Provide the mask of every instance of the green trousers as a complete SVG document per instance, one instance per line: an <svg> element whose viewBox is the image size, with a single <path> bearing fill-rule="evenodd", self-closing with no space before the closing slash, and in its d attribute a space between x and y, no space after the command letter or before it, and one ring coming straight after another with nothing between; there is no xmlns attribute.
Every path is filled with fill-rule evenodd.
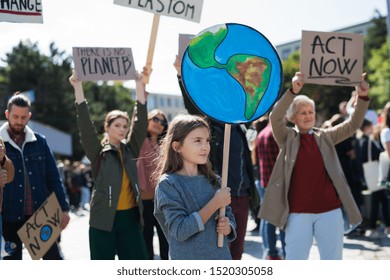
<svg viewBox="0 0 390 280"><path fill-rule="evenodd" d="M141 228L139 217L139 211L137 207L131 209L118 211L116 213L112 231L109 232L90 227L89 232L89 236L90 254L91 260L114 260L116 254L119 260L144 260L148 259L146 247Z"/></svg>

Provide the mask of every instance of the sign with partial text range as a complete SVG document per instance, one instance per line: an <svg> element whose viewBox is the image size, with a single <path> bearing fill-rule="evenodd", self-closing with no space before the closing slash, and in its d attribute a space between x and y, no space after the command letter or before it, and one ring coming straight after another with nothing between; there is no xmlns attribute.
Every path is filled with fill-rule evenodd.
<svg viewBox="0 0 390 280"><path fill-rule="evenodd" d="M18 0L20 1L12 0L0 0L0 21L19 23L43 23L42 8L42 0Z"/></svg>
<svg viewBox="0 0 390 280"><path fill-rule="evenodd" d="M114 4L138 9L156 14L179 18L195 22L200 22L202 8L203 4L203 0L114 0Z"/></svg>

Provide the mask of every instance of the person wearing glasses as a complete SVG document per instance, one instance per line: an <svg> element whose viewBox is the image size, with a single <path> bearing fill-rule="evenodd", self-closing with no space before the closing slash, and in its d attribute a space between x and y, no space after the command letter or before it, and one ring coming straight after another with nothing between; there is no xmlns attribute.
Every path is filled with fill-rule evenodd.
<svg viewBox="0 0 390 280"><path fill-rule="evenodd" d="M153 261L154 257L153 243L154 229L156 228L159 240L160 256L161 260L168 260L168 243L161 228L158 223L153 214L154 208L155 189L156 185L151 178L150 175L155 172L157 162L154 160L158 157L160 148L161 141L165 135L168 127L167 117L163 111L155 109L148 113L148 123L147 136L144 141L142 146L137 164L138 170L138 177L140 185L140 190L143 207L143 218L144 222L143 233L147 249L149 259Z"/></svg>

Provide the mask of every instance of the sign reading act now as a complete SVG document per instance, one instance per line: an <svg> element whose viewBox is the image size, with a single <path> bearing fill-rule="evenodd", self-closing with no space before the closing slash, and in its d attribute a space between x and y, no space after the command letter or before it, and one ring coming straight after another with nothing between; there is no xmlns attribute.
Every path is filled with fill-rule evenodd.
<svg viewBox="0 0 390 280"><path fill-rule="evenodd" d="M25 245L32 259L35 260L42 258L48 250L56 241L61 232L61 223L63 218L63 214L60 206L54 192L49 197L42 205L18 231L18 234L21 240Z"/></svg>
<svg viewBox="0 0 390 280"><path fill-rule="evenodd" d="M359 34L330 32L324 32L302 31L301 50L301 70L304 74L306 83L331 85L346 86L353 86L361 83L361 76L363 72L363 36Z"/></svg>

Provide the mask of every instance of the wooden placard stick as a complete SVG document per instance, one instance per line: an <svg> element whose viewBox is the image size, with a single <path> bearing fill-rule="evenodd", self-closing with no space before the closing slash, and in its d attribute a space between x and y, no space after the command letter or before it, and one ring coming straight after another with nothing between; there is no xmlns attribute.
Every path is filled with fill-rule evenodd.
<svg viewBox="0 0 390 280"><path fill-rule="evenodd" d="M229 158L230 142L231 128L231 124L226 124L225 122L224 138L223 157L222 168L222 172L221 189L226 188L227 186L228 172ZM218 234L218 247L223 247L224 234ZM225 215L225 207L223 207L219 209L219 218L224 217Z"/></svg>
<svg viewBox="0 0 390 280"><path fill-rule="evenodd" d="M149 73L151 73L152 66L152 62L155 48L156 41L158 28L160 17L160 15L158 14L154 14L152 29L150 39L148 52L146 64L146 68L147 68ZM148 84L149 82L149 75L145 77L144 76L143 82L144 84Z"/></svg>

